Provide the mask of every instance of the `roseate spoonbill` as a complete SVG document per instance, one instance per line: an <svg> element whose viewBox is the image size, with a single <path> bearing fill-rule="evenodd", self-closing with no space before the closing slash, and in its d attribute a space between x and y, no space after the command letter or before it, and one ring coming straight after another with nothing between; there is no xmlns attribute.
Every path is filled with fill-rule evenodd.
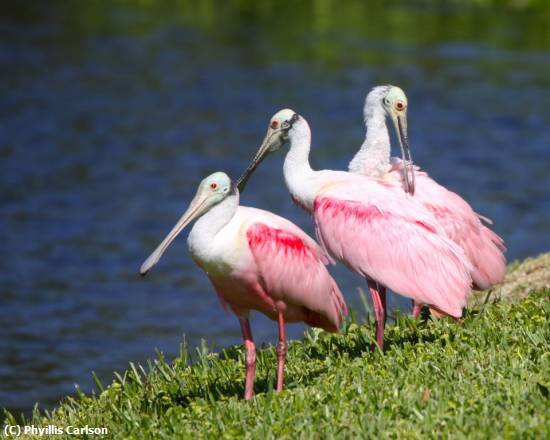
<svg viewBox="0 0 550 440"><path fill-rule="evenodd" d="M503 239L484 225L481 220L491 222L484 217L478 215L462 197L440 185L417 167L409 169L412 164L408 143L407 124L407 97L401 88L391 85L374 87L366 97L364 108L364 118L367 132L363 144L349 164L349 171L392 182L404 187L405 191L410 191L412 181L414 197L433 213L449 237L463 249L473 266L471 274L475 288L487 289L503 280L506 269L505 248ZM390 140L386 122L386 116L392 120L404 159L390 158ZM413 315L418 316L422 304L414 304Z"/></svg>
<svg viewBox="0 0 550 440"><path fill-rule="evenodd" d="M246 366L245 399L252 399L256 360L256 353L249 321L249 310L258 310L279 324L277 392L282 390L286 348L285 322L301 322L333 332L337 332L347 309L339 288L325 267L328 262L323 251L313 239L291 222L270 212L249 207L239 206L239 191L224 172L216 172L202 180L194 197L187 210L166 237L141 266L140 272L143 276L156 264L171 243L186 225L197 219L188 237L188 246L192 257L199 267L207 273L224 307L231 309L239 320L246 351Z"/></svg>
<svg viewBox="0 0 550 440"><path fill-rule="evenodd" d="M457 318L461 316L463 307L471 285L470 264L462 249L450 240L431 212L399 187L379 180L347 172L326 170L314 171L309 164L311 133L306 119L289 109L278 111L272 118L265 139L239 182L239 187L243 187L256 167L269 153L278 149L287 141L291 143L283 167L285 181L294 201L313 215L318 241L331 257L343 263L349 268L367 279L372 297L376 320L376 336L378 345L383 349L383 336L385 316L385 291L379 292L378 283L419 302L426 303L440 311Z"/></svg>

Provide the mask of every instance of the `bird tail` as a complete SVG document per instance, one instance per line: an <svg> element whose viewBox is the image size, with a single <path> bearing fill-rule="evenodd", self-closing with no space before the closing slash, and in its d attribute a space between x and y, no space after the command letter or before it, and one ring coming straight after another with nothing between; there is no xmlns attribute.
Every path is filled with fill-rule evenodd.
<svg viewBox="0 0 550 440"><path fill-rule="evenodd" d="M339 289L335 281L331 278L332 286L331 299L333 308L332 313L326 314L317 312L309 309L305 309L305 322L312 327L317 327L333 333L339 333L343 318L348 315L348 309L342 294Z"/></svg>
<svg viewBox="0 0 550 440"><path fill-rule="evenodd" d="M481 237L481 248L477 248L475 267L472 276L476 288L484 290L489 288L494 285L500 283L504 278L506 270L506 260L504 253L506 250L503 239L490 229L485 226L481 226L480 231Z"/></svg>

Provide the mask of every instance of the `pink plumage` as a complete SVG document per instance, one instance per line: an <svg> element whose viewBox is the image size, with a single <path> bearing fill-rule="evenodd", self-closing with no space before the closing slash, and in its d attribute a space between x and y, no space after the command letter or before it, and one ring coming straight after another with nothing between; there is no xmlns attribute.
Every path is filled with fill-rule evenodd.
<svg viewBox="0 0 550 440"><path fill-rule="evenodd" d="M506 270L505 247L503 239L482 223L481 218L462 197L439 184L429 177L427 173L415 167L416 188L414 197L433 213L449 237L463 249L472 264L472 270L471 275L476 288L487 289L503 280ZM403 182L403 168L402 161L398 158L392 158L388 178L394 181Z"/></svg>
<svg viewBox="0 0 550 440"><path fill-rule="evenodd" d="M415 199L434 215L443 228L449 238L461 247L472 264L471 274L476 288L486 289L502 281L506 270L505 247L502 239L481 222L483 218L476 214L471 207L462 197L440 185L417 167L413 166L408 142L407 125L408 100L403 90L396 86L386 85L374 87L367 95L363 111L367 131L364 142L349 164L349 170L354 173L361 174L396 185L406 191L411 190L411 184L416 181L412 189ZM406 162L395 157L390 159L391 148L389 135L386 124L386 117L392 120L397 138ZM421 310L416 306L415 313Z"/></svg>
<svg viewBox="0 0 550 440"><path fill-rule="evenodd" d="M347 310L342 294L325 267L328 261L323 251L317 243L298 227L284 218L263 210L239 206L239 194L225 173L217 172L204 179L189 207L167 236L141 266L140 272L143 276L157 263L170 244L186 225L197 219L188 237L188 245L192 258L206 273L214 286L223 305L234 312L239 320L246 350L246 368L245 399L252 398L256 361L256 354L249 319L250 310L258 310L277 322L279 327L277 390L281 391L283 387L283 375L286 352L285 322L302 322L334 332L338 331Z"/></svg>
<svg viewBox="0 0 550 440"><path fill-rule="evenodd" d="M342 295L335 282L326 269L326 258L321 248L304 232L293 224L291 229L287 221L269 212L247 207L238 207L238 216L253 222L255 213L257 222L243 228L242 242L246 241L248 252L241 252L241 257L233 263L233 267L221 273L209 273L209 277L223 303L240 316L247 315L250 310L257 310L276 321L280 310L283 314L286 322L302 322L334 332L338 331L347 309ZM269 215L269 225L260 221ZM199 265L208 271L206 266L197 261Z"/></svg>
<svg viewBox="0 0 550 440"><path fill-rule="evenodd" d="M411 197L404 198L399 188L389 187L373 180L364 180L360 186L346 185L334 185L316 197L313 212L318 238L331 256L347 265L350 269L418 302L427 303L454 317L460 317L472 284L469 274L470 264L461 248L451 241L434 218L416 207Z"/></svg>
<svg viewBox="0 0 550 440"><path fill-rule="evenodd" d="M245 391L245 399L252 398L256 360L255 349L249 322L249 311L258 310L279 324L277 392L283 389L283 374L286 352L285 322L301 322L333 332L338 332L347 308L340 290L326 268L327 260L321 248L307 234L290 222L269 212L253 208L238 207L233 218L219 234L233 237L231 241L220 246L217 251L220 259L204 258L194 253L193 258L207 273L222 303L236 314L239 319L247 354L246 363L247 367Z"/></svg>
<svg viewBox="0 0 550 440"><path fill-rule="evenodd" d="M283 109L272 117L264 141L240 181L244 186L250 175L268 154L278 149L288 141L290 145L283 167L285 181L294 201L313 215L318 240L333 260L338 260L367 279L374 305L377 344L383 349L383 334L385 318L385 286L418 302L425 302L451 316L460 317L471 287L471 265L463 250L450 239L431 211L427 210L418 200L403 191L400 185L371 176L367 177L352 173L328 170L313 171L309 162L311 131L306 120L291 109ZM353 163L359 166L363 163L363 152ZM377 122L384 124L383 118Z"/></svg>

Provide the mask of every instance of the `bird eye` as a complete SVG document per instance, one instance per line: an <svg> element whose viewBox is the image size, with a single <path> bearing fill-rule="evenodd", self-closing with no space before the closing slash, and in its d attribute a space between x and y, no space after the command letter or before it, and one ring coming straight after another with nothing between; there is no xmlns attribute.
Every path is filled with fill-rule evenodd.
<svg viewBox="0 0 550 440"><path fill-rule="evenodd" d="M214 182L210 184L210 188L214 190L216 189L218 185L216 184L218 183L214 183Z"/></svg>
<svg viewBox="0 0 550 440"><path fill-rule="evenodd" d="M384 98L384 100L383 100L385 105L389 105L390 103L390 102L388 98Z"/></svg>
<svg viewBox="0 0 550 440"><path fill-rule="evenodd" d="M400 111L404 109L405 106L404 105L402 102L397 102L396 105L396 109Z"/></svg>
<svg viewBox="0 0 550 440"><path fill-rule="evenodd" d="M271 126L272 129L277 129L279 125L280 124L276 121L272 121Z"/></svg>

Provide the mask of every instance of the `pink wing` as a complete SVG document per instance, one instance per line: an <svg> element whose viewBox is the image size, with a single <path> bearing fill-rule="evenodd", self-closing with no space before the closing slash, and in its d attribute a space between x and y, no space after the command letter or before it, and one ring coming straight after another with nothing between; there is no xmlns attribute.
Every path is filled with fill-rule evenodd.
<svg viewBox="0 0 550 440"><path fill-rule="evenodd" d="M396 292L420 302L432 305L453 316L460 317L471 287L470 264L461 248L449 239L433 217L420 205L398 188L384 185L377 181L372 180L355 188L336 185L315 199L314 218L319 241L332 256L363 276L372 278ZM345 192L344 198L339 197Z"/></svg>
<svg viewBox="0 0 550 440"><path fill-rule="evenodd" d="M480 217L462 197L440 185L424 172L419 170L415 166L416 185L415 198L432 212L449 237L462 248L473 265L472 278L477 287L486 289L502 281L506 271L505 247L502 238L481 223ZM390 173L396 176L397 180L403 181L402 168L402 161L397 158L392 158Z"/></svg>
<svg viewBox="0 0 550 440"><path fill-rule="evenodd" d="M311 313L307 314L310 318L307 322L312 325L319 326L336 332L340 326L343 315L347 314L347 309L342 295L333 279L328 272L321 257L322 251L309 236L293 225L293 231L275 228L262 223L254 223L247 230L248 243L258 268L261 282L265 291L273 300L304 307Z"/></svg>

